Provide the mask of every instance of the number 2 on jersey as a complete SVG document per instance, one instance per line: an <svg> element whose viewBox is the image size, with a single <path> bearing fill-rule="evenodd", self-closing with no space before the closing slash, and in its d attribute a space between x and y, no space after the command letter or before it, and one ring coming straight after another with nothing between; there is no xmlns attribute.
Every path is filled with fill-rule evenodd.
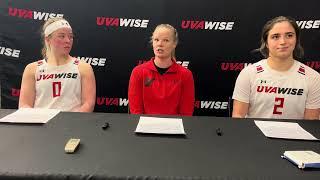
<svg viewBox="0 0 320 180"><path fill-rule="evenodd" d="M274 114L282 115L282 111L281 110L284 106L284 98L275 97L275 103L273 111L273 115Z"/></svg>
<svg viewBox="0 0 320 180"><path fill-rule="evenodd" d="M52 82L53 93L53 97L57 97L61 96L61 82Z"/></svg>

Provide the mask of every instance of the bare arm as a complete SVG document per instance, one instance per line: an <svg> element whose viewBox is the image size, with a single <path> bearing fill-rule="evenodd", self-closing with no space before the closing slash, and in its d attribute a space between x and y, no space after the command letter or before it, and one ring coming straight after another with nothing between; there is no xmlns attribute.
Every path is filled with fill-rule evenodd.
<svg viewBox="0 0 320 180"><path fill-rule="evenodd" d="M309 91L307 96L306 107L304 113L304 119L309 120L319 120L320 112L320 108L319 110L320 104L320 78L319 73L315 72L314 73L310 75L310 76L307 80Z"/></svg>
<svg viewBox="0 0 320 180"><path fill-rule="evenodd" d="M96 85L95 76L92 68L89 64L82 62L79 65L79 69L81 76L81 107L76 111L83 112L92 112L94 109L96 97Z"/></svg>
<svg viewBox="0 0 320 180"><path fill-rule="evenodd" d="M36 83L35 77L35 73L37 65L36 63L31 63L27 65L23 73L23 77L22 77L20 93L19 102L19 108L33 108L34 106L36 92L35 89L35 81Z"/></svg>
<svg viewBox="0 0 320 180"><path fill-rule="evenodd" d="M233 104L233 108L232 117L235 118L245 118L248 112L249 107L249 103L242 102L237 100L234 100Z"/></svg>
<svg viewBox="0 0 320 180"><path fill-rule="evenodd" d="M304 119L309 120L319 120L319 116L320 114L319 109L305 109L304 115Z"/></svg>

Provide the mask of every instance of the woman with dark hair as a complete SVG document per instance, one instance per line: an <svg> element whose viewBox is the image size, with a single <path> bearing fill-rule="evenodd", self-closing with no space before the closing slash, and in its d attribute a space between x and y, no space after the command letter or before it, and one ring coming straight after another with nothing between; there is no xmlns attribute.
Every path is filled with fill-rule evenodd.
<svg viewBox="0 0 320 180"><path fill-rule="evenodd" d="M155 57L151 58L149 61L134 68L131 74L128 92L130 113L135 114L154 114L177 115L192 116L194 108L194 83L193 76L190 70L187 69L176 63L175 56L175 49L178 43L178 34L175 28L168 24L161 24L156 27L151 38L151 43Z"/></svg>
<svg viewBox="0 0 320 180"><path fill-rule="evenodd" d="M42 50L43 59L29 64L26 67L23 74L19 102L19 108L39 108L58 109L64 111L93 112L95 103L96 87L94 74L92 68L89 64L82 62L71 56L69 54L73 45L73 33L70 25L64 18L53 18L48 20L43 24L42 32L43 42L44 46Z"/></svg>
<svg viewBox="0 0 320 180"><path fill-rule="evenodd" d="M236 118L265 118L288 119L319 119L320 97L320 77L319 73L298 61L303 55L303 49L300 43L300 30L294 19L288 17L280 16L267 22L264 26L262 31L260 52L266 58L258 62L243 69L238 76L233 93L233 99L234 99L232 116Z"/></svg>

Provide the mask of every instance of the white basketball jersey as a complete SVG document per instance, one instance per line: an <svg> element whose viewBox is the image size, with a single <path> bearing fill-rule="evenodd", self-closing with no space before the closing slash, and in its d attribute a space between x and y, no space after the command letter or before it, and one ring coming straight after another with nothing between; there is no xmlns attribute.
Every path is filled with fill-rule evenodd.
<svg viewBox="0 0 320 180"><path fill-rule="evenodd" d="M292 67L287 72L281 72L273 70L268 66L267 61L265 59L249 66L242 70L237 79L233 95L233 99L243 102L249 103L249 110L247 116L249 118L266 118L289 119L303 119L305 108L312 109L320 108L320 78L319 73L307 66L297 61L295 61Z"/></svg>
<svg viewBox="0 0 320 180"><path fill-rule="evenodd" d="M37 63L37 67L35 75L36 81L36 95L34 107L36 108L40 108L59 109L63 111L73 111L78 109L81 105L81 80L80 73L78 68L79 60L73 58L69 63L64 65L58 66L51 66L44 60L39 60Z"/></svg>

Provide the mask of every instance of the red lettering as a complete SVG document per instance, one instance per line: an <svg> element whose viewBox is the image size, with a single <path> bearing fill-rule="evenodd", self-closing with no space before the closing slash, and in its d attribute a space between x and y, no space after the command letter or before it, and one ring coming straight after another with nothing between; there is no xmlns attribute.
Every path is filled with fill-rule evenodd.
<svg viewBox="0 0 320 180"><path fill-rule="evenodd" d="M18 97L20 94L20 89L18 89L12 88L11 91L11 96Z"/></svg>
<svg viewBox="0 0 320 180"><path fill-rule="evenodd" d="M195 29L197 25L199 22L200 21L191 21L191 29Z"/></svg>
<svg viewBox="0 0 320 180"><path fill-rule="evenodd" d="M182 20L181 28L184 29L188 28L190 25L190 21L188 21Z"/></svg>
<svg viewBox="0 0 320 180"><path fill-rule="evenodd" d="M49 79L53 79L54 78L54 74L50 74L48 78Z"/></svg>
<svg viewBox="0 0 320 180"><path fill-rule="evenodd" d="M43 75L39 75L36 80L38 81L41 80L42 76Z"/></svg>
<svg viewBox="0 0 320 180"><path fill-rule="evenodd" d="M229 63L223 63L221 64L221 68L223 71L227 71L229 68Z"/></svg>
<svg viewBox="0 0 320 180"><path fill-rule="evenodd" d="M235 70L238 65L238 63L230 63L230 70Z"/></svg>
<svg viewBox="0 0 320 180"><path fill-rule="evenodd" d="M119 98L106 98L105 101L106 99L106 103L105 103L107 106L114 105L118 106L119 104Z"/></svg>
<svg viewBox="0 0 320 180"><path fill-rule="evenodd" d="M113 100L113 98L105 98L105 102L107 102L104 104L108 105L112 105L111 104Z"/></svg>
<svg viewBox="0 0 320 180"><path fill-rule="evenodd" d="M114 18L105 18L105 22L106 26L110 26L110 25L112 22Z"/></svg>
<svg viewBox="0 0 320 180"><path fill-rule="evenodd" d="M200 108L200 101L195 101L194 106L194 107L199 108Z"/></svg>
<svg viewBox="0 0 320 180"><path fill-rule="evenodd" d="M23 17L26 18L32 19L33 17L33 11L27 11L26 15Z"/></svg>
<svg viewBox="0 0 320 180"><path fill-rule="evenodd" d="M316 64L312 67L315 69L320 69L320 62L318 61L313 62Z"/></svg>
<svg viewBox="0 0 320 180"><path fill-rule="evenodd" d="M277 93L277 87L273 87L270 92L271 93Z"/></svg>
<svg viewBox="0 0 320 180"><path fill-rule="evenodd" d="M225 71L229 70L232 71L241 71L244 67L245 64L243 63L221 63L221 69Z"/></svg>
<svg viewBox="0 0 320 180"><path fill-rule="evenodd" d="M138 60L138 65L142 64L148 61L149 60Z"/></svg>
<svg viewBox="0 0 320 180"><path fill-rule="evenodd" d="M244 67L244 63L236 63L237 65L235 69L233 70L238 71L236 70L241 71Z"/></svg>
<svg viewBox="0 0 320 180"><path fill-rule="evenodd" d="M274 114L282 115L282 112L278 110L281 109L284 107L284 98L281 98L275 97L275 103L273 111L273 115ZM279 102L279 104L276 104L276 102Z"/></svg>
<svg viewBox="0 0 320 180"><path fill-rule="evenodd" d="M200 22L196 27L196 29L204 29L204 21L200 21Z"/></svg>
<svg viewBox="0 0 320 180"><path fill-rule="evenodd" d="M265 92L268 92L266 93L270 92L273 87L270 87L266 86L265 88Z"/></svg>
<svg viewBox="0 0 320 180"><path fill-rule="evenodd" d="M18 9L18 16L20 17L24 17L24 16L27 12L27 10L22 9Z"/></svg>
<svg viewBox="0 0 320 180"><path fill-rule="evenodd" d="M97 103L98 105L102 105L104 103L105 99L104 97L97 97Z"/></svg>
<svg viewBox="0 0 320 180"><path fill-rule="evenodd" d="M110 106L114 105L115 106L119 106L120 100L120 98L109 98L101 97L97 97L96 101L98 102L95 102L99 105L101 105L105 104L106 106Z"/></svg>
<svg viewBox="0 0 320 180"><path fill-rule="evenodd" d="M100 26L104 24L105 20L105 18L103 17L97 17L96 21L97 25L101 25Z"/></svg>
<svg viewBox="0 0 320 180"><path fill-rule="evenodd" d="M257 86L257 92L263 92L264 88L264 86Z"/></svg>
<svg viewBox="0 0 320 180"><path fill-rule="evenodd" d="M319 69L320 69L320 62L318 61L309 61L311 62L306 62L306 65L316 70Z"/></svg>
<svg viewBox="0 0 320 180"><path fill-rule="evenodd" d="M112 23L111 26L119 26L119 18L115 18Z"/></svg>
<svg viewBox="0 0 320 180"><path fill-rule="evenodd" d="M119 106L119 98L114 98L114 100L113 100L111 105Z"/></svg>
<svg viewBox="0 0 320 180"><path fill-rule="evenodd" d="M49 75L50 74L44 74L46 75L42 75L43 79L43 80L48 79Z"/></svg>
<svg viewBox="0 0 320 180"><path fill-rule="evenodd" d="M9 7L9 16L16 16L17 12L17 8L13 8Z"/></svg>
<svg viewBox="0 0 320 180"><path fill-rule="evenodd" d="M52 82L53 94L52 93L53 97L57 97L61 96L61 82Z"/></svg>

